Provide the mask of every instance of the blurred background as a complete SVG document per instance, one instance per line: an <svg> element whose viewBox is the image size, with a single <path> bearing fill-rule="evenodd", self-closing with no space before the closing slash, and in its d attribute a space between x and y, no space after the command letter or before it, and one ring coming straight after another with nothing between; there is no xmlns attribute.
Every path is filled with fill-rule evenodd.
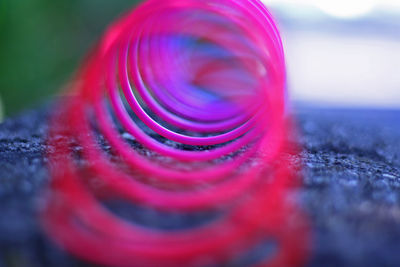
<svg viewBox="0 0 400 267"><path fill-rule="evenodd" d="M269 7L276 18L281 30L286 52L288 65L290 96L294 103L320 106L353 108L360 107L393 109L400 108L400 0L265 0L264 3ZM138 0L0 0L0 120L21 110L38 104L60 91L74 72L82 58L96 42L108 24L116 18L125 10L137 4Z"/></svg>

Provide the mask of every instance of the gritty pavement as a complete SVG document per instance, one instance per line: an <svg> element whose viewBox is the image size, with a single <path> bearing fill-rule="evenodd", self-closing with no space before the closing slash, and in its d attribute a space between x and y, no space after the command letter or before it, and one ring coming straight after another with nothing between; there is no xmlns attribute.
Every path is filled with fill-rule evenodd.
<svg viewBox="0 0 400 267"><path fill-rule="evenodd" d="M309 266L316 267L328 267L332 266L353 267L400 266L400 111L382 110L340 110L305 107L298 107L296 111L297 122L302 133L299 141L304 149L301 155L304 163L303 186L299 193L305 210L310 216L313 232L313 254ZM73 258L56 247L42 234L36 216L39 196L49 179L46 167L46 146L45 139L47 128L48 108L40 108L7 120L0 125L0 267L29 266L90 266Z"/></svg>

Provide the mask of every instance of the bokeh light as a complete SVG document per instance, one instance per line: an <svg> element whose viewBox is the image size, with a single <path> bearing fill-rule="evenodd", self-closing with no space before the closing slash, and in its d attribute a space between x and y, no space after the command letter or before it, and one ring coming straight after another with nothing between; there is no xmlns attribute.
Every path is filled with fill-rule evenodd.
<svg viewBox="0 0 400 267"><path fill-rule="evenodd" d="M375 0L350 0L352 1L346 0L319 0L315 2L316 6L326 13L335 17L344 18L352 18L359 17L365 15L373 9L376 2Z"/></svg>

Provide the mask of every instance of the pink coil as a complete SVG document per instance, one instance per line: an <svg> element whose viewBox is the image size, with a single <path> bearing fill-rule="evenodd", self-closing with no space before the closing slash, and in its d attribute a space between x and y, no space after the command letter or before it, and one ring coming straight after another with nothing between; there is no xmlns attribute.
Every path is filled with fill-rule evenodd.
<svg viewBox="0 0 400 267"><path fill-rule="evenodd" d="M49 168L52 179L41 214L44 230L58 243L73 254L93 262L113 266L243 266L297 266L305 262L308 242L306 220L294 203L288 201L287 194L297 183L288 154L297 153L297 149L290 146L286 138L292 129L285 113L285 65L281 39L271 15L259 0L148 0L111 26L80 70L71 90L74 96L64 100L52 121L49 133ZM181 220L195 216L203 218L193 225L180 224L170 229L124 218L104 204L114 200L131 205L130 211L144 210L156 213L160 221L174 213ZM267 243L275 244L274 253L264 252L251 262L251 253ZM203 214L214 214L211 218Z"/></svg>

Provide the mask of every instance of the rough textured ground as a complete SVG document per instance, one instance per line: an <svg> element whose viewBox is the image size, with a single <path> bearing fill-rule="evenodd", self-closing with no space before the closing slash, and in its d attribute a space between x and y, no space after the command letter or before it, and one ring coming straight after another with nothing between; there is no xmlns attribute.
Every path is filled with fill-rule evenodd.
<svg viewBox="0 0 400 267"><path fill-rule="evenodd" d="M305 209L309 212L314 230L314 250L310 266L316 267L343 266L400 266L400 111L332 110L302 107L298 109L297 115L299 124L303 132L301 142L304 148L303 156L305 164L304 175L304 184L301 194ZM28 112L16 118L5 121L0 127L0 266L88 266L75 260L52 245L41 233L36 221L35 212L37 197L48 179L46 170L44 153L46 149L45 141L47 111L44 109Z"/></svg>

